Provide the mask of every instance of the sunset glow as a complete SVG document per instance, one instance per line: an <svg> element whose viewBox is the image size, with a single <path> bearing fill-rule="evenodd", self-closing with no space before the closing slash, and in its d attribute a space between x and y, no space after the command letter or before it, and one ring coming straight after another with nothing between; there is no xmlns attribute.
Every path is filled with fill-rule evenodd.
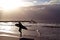
<svg viewBox="0 0 60 40"><path fill-rule="evenodd" d="M31 3L22 1L23 0L0 0L0 7L4 10L11 10L15 9L19 7L23 7L33 5Z"/></svg>
<svg viewBox="0 0 60 40"><path fill-rule="evenodd" d="M25 7L37 5L49 5L56 4L60 4L60 0L0 0L0 9L3 9L4 11L9 10L7 11L11 10L15 10L20 7Z"/></svg>

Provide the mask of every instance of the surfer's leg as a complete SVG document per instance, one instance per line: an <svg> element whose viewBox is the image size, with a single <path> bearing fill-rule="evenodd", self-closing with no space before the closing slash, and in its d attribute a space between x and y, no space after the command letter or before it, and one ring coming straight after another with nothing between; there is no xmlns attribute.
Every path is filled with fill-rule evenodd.
<svg viewBox="0 0 60 40"><path fill-rule="evenodd" d="M20 32L20 37L22 37L22 32Z"/></svg>
<svg viewBox="0 0 60 40"><path fill-rule="evenodd" d="M22 29L20 29L20 37L22 37Z"/></svg>

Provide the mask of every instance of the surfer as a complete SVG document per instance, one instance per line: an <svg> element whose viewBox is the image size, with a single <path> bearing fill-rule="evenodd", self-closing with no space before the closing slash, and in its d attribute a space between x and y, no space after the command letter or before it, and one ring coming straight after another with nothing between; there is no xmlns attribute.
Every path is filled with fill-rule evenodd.
<svg viewBox="0 0 60 40"><path fill-rule="evenodd" d="M17 22L20 24L15 24L15 26L19 27L20 37L22 37L22 29L28 30L27 29L27 28L20 23L22 22Z"/></svg>

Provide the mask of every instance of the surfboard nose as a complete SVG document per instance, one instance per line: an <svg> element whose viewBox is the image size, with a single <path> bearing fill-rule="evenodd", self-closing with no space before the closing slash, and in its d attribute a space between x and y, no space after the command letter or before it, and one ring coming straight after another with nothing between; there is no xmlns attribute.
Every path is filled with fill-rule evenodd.
<svg viewBox="0 0 60 40"><path fill-rule="evenodd" d="M15 26L19 27L19 24L15 24Z"/></svg>

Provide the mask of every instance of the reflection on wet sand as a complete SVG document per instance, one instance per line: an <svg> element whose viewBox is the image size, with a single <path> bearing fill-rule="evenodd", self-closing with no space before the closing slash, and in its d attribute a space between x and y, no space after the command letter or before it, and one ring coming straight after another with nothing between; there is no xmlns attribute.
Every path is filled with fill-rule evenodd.
<svg viewBox="0 0 60 40"><path fill-rule="evenodd" d="M6 32L6 33L16 33L16 32L14 32L15 31L15 28L12 27L12 26L0 26L0 32ZM17 30L16 31L17 31Z"/></svg>
<svg viewBox="0 0 60 40"><path fill-rule="evenodd" d="M10 26L13 24L10 22L8 23L0 23L0 40L19 40L19 32L17 30L18 28L14 26Z"/></svg>
<svg viewBox="0 0 60 40"><path fill-rule="evenodd" d="M5 36L12 37L19 38L19 37L15 35L5 34L0 34L0 36Z"/></svg>
<svg viewBox="0 0 60 40"><path fill-rule="evenodd" d="M0 40L19 40L19 38L14 37L4 36L0 36Z"/></svg>
<svg viewBox="0 0 60 40"><path fill-rule="evenodd" d="M10 22L8 23L0 23L0 36L5 36L14 37L19 37L18 34L19 36L19 32L18 31L17 32L18 28L14 26L9 26L7 25L12 25L12 23Z"/></svg>

